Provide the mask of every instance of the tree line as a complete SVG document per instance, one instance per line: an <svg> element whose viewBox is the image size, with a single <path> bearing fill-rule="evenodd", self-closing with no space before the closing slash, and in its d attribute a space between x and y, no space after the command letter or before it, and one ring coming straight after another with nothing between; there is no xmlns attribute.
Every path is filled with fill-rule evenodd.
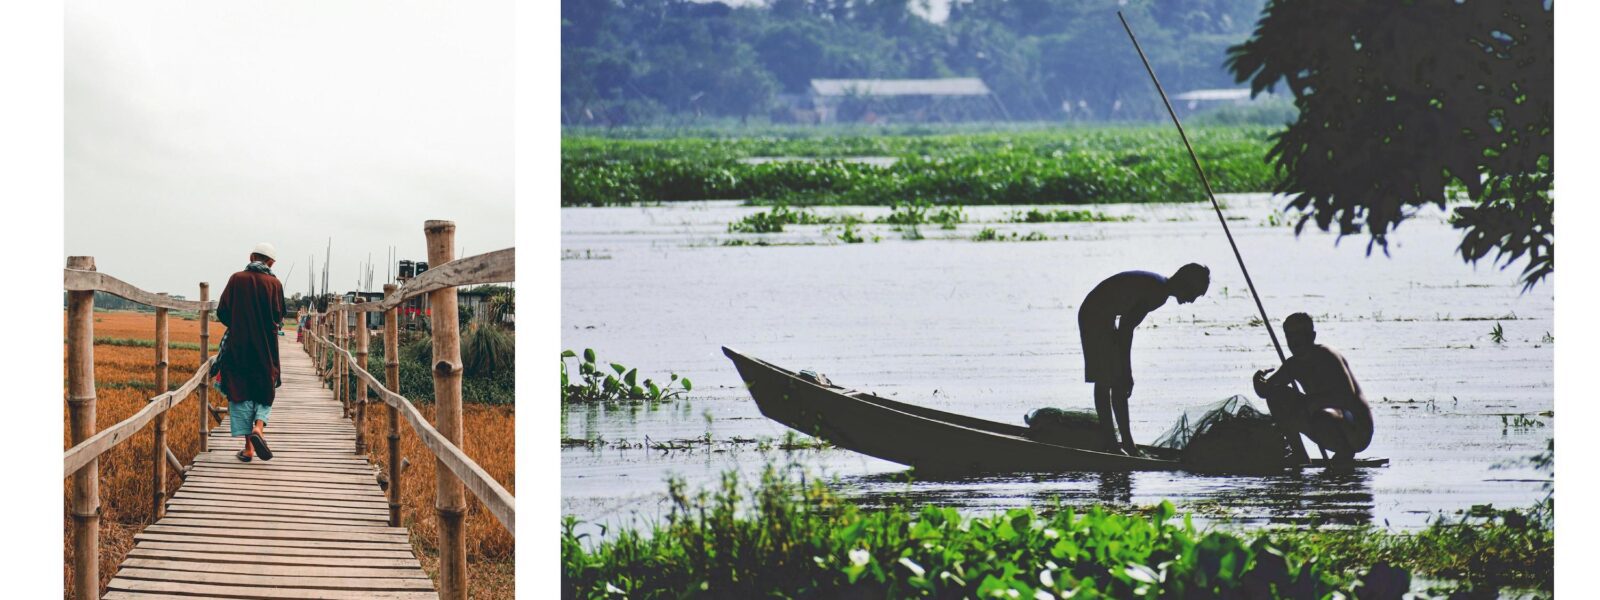
<svg viewBox="0 0 1600 600"><path fill-rule="evenodd" d="M1229 48L1249 38L1265 0L952 0L947 19L937 24L919 15L916 0L778 0L742 6L684 0L562 0L562 109L564 124L636 124L697 119L765 117L781 105L784 94L805 94L811 79L979 77L985 81L1009 118L1020 120L1118 120L1160 118L1160 103L1115 16L1119 9L1127 16L1169 91L1237 86L1223 64Z"/></svg>

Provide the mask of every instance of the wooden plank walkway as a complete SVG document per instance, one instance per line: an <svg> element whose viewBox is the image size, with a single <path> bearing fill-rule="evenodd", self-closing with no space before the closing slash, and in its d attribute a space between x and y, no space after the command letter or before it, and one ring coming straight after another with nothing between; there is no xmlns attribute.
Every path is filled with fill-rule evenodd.
<svg viewBox="0 0 1600 600"><path fill-rule="evenodd" d="M227 421L210 432L209 445L169 501L166 516L135 536L136 543L110 584L106 599L202 598L257 599L438 599L433 582L421 569L404 528L387 526L388 504L365 457L354 455L354 427L329 389L322 387L308 355L290 336L279 338L283 383L278 391L265 435L275 455L272 461L239 462L234 454L243 448L243 439L230 437Z"/></svg>

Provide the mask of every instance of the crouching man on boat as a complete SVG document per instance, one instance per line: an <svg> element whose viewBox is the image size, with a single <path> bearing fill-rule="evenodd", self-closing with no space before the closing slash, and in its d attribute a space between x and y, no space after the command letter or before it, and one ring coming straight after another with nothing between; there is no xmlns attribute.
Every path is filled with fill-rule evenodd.
<svg viewBox="0 0 1600 600"><path fill-rule="evenodd" d="M1273 375L1271 369L1256 371L1253 381L1257 395L1266 400L1272 415L1298 459L1304 460L1307 455L1300 437L1302 433L1324 449L1334 451L1334 462L1347 462L1370 444L1374 429L1373 417L1369 406L1344 356L1329 347L1315 343L1316 334L1311 316L1296 312L1285 319L1282 330L1292 355ZM1295 389L1293 383L1298 383L1303 391Z"/></svg>
<svg viewBox="0 0 1600 600"><path fill-rule="evenodd" d="M1169 297L1177 299L1180 304L1191 303L1209 289L1209 268L1191 262L1183 266L1170 278L1148 271L1128 271L1116 274L1097 285L1085 298L1077 314L1085 363L1085 381L1093 383L1095 404L1101 426L1110 440L1117 440L1116 431L1121 430L1121 453L1136 456L1140 454L1131 434L1128 403L1134 383L1131 373L1131 347L1134 330L1150 312L1164 305Z"/></svg>

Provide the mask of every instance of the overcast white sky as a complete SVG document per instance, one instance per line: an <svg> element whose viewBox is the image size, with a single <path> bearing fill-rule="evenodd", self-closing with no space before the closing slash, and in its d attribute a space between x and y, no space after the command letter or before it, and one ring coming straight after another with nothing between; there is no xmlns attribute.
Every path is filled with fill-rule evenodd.
<svg viewBox="0 0 1600 600"><path fill-rule="evenodd" d="M272 241L281 254L275 269L289 294L306 291L309 256L320 272L329 235L333 238L331 281L336 291L354 288L360 262L374 258L376 287L381 288L387 248L397 245L401 258L426 260L422 221L447 218L457 223L457 249L471 255L514 245L513 199L514 29L512 4L507 0L488 2L292 1L69 1L65 9L65 255L93 255L99 269L143 288L196 297L198 281L212 282L214 298L229 275L243 267L256 241Z"/></svg>

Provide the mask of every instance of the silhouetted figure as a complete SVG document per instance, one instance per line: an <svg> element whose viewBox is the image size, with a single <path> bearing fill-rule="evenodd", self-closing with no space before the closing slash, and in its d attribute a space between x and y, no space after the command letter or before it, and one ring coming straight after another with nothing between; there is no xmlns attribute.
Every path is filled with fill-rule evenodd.
<svg viewBox="0 0 1600 600"><path fill-rule="evenodd" d="M1131 347L1134 330L1147 314L1165 304L1168 297L1176 298L1180 304L1189 303L1205 293L1209 286L1209 269L1202 265L1191 263L1183 266L1171 278L1145 271L1130 271L1119 273L1101 282L1086 296L1079 310L1078 319L1085 363L1085 381L1094 383L1095 406L1102 427L1113 441L1119 428L1121 433L1121 451L1136 456L1138 451L1131 434L1128 402L1134 383L1131 373Z"/></svg>
<svg viewBox="0 0 1600 600"><path fill-rule="evenodd" d="M1272 369L1256 371L1253 381L1257 395L1266 400L1273 417L1299 458L1307 454L1299 434L1304 434L1323 448L1334 452L1333 461L1346 462L1370 444L1374 429L1371 410L1344 357L1329 347L1315 343L1316 335L1311 317L1304 313L1295 313L1286 318L1283 325L1285 338L1292 355L1269 379ZM1301 390L1294 389L1293 383L1299 383Z"/></svg>

